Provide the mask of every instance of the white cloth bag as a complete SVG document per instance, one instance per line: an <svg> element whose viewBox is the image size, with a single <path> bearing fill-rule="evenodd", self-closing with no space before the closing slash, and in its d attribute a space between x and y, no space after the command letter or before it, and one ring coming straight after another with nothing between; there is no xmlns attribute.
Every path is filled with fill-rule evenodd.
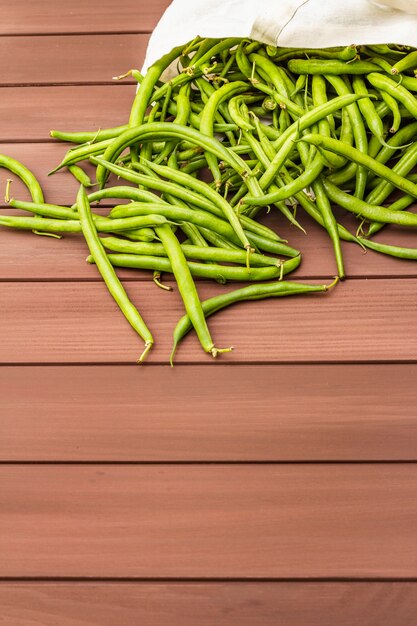
<svg viewBox="0 0 417 626"><path fill-rule="evenodd" d="M248 37L271 45L287 47L307 47L312 48L356 44L398 43L417 47L417 0L174 0L163 15L150 38L143 70L147 69L154 62L174 47L190 41L196 36L217 38L230 37ZM394 9L393 5L403 10L407 6L407 11Z"/></svg>

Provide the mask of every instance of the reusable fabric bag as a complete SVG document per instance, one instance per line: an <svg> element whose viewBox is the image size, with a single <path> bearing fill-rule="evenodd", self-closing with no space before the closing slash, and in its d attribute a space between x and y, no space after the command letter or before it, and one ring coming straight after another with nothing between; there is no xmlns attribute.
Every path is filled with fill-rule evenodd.
<svg viewBox="0 0 417 626"><path fill-rule="evenodd" d="M174 47L186 43L197 36L214 38L233 37L244 37L254 39L269 45L291 47L317 48L355 44L399 43L417 47L417 0L191 0L173 0L163 15L150 38L143 70L147 69L154 62ZM163 77L170 76L170 68Z"/></svg>

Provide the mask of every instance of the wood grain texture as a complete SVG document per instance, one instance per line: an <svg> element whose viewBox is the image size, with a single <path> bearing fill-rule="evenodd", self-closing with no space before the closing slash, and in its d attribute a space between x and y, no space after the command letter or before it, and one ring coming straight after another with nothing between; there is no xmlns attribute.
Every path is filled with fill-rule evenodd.
<svg viewBox="0 0 417 626"><path fill-rule="evenodd" d="M15 0L3 4L0 34L42 34L65 33L87 33L148 32L153 29L169 2L168 0L154 0L150 2L143 2L136 0L121 0L115 4L110 0L101 0L99 9L95 3L89 3L82 0L73 0L70 4L64 0L39 0L35 2L26 0Z"/></svg>
<svg viewBox="0 0 417 626"><path fill-rule="evenodd" d="M415 361L417 350L417 324L414 313L417 302L416 281L412 279L397 281L380 279L374 281L358 280L347 282L328 293L243 303L224 310L209 321L216 345L234 345L235 351L221 358L222 363L281 362ZM0 311L0 363L134 363L142 349L142 342L124 319L102 283L41 283L3 283L0 288L4 304ZM164 292L151 283L130 281L125 284L128 293L154 331L157 343L148 361L167 363L171 347L172 330L183 312L183 306L177 291ZM219 364L204 353L191 332L183 342L177 354L177 362L207 363L215 367ZM230 288L201 282L198 287L201 298L205 299ZM97 268L91 267L92 274Z"/></svg>
<svg viewBox="0 0 417 626"><path fill-rule="evenodd" d="M229 626L287 626L292 623L301 626L381 626L414 626L417 609L417 589L414 583L291 583L213 583L209 584L193 583L100 584L94 583L84 584L16 583L0 585L0 624L18 626L31 626L36 623L45 626L117 626L136 626L141 623L151 626L171 626L176 623L185 626L210 626L222 624Z"/></svg>
<svg viewBox="0 0 417 626"><path fill-rule="evenodd" d="M239 577L296 578L405 578L417 576L417 551L415 539L417 520L417 465L317 465L130 466L55 466L4 466L0 468L0 544L1 550L0 577L50 577L229 578Z"/></svg>
<svg viewBox="0 0 417 626"><path fill-rule="evenodd" d="M174 461L404 461L417 460L417 424L415 418L417 365L407 365L257 366L230 367L219 364L215 367L151 367L139 369L135 366L3 367L0 378L0 461Z"/></svg>
<svg viewBox="0 0 417 626"><path fill-rule="evenodd" d="M140 69L143 63L149 34L125 34L123 35L92 35L20 37L0 37L0 54L3 61L0 71L0 84L18 85L33 84L80 83L114 82L111 77L121 75L132 67Z"/></svg>
<svg viewBox="0 0 417 626"><path fill-rule="evenodd" d="M50 129L76 131L111 127L127 123L135 91L135 85L114 84L102 86L93 85L77 86L29 87L5 87L1 88L0 111L0 136L3 142L19 139L27 142L48 140Z"/></svg>

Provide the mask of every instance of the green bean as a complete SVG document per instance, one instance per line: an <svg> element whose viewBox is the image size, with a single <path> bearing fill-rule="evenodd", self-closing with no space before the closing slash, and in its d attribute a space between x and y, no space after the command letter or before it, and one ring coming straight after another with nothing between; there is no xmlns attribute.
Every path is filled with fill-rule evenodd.
<svg viewBox="0 0 417 626"><path fill-rule="evenodd" d="M85 187L89 187L94 186L94 185L91 180L87 173L80 167L77 165L71 165L67 168L77 181Z"/></svg>
<svg viewBox="0 0 417 626"><path fill-rule="evenodd" d="M132 127L140 126L144 120L146 110L151 99L152 93L157 82L160 78L163 72L175 59L181 55L184 46L178 46L156 61L148 70L136 94L131 110L129 121L129 126Z"/></svg>
<svg viewBox="0 0 417 626"><path fill-rule="evenodd" d="M335 256L338 274L340 279L345 278L345 273L343 259L337 223L333 213L332 208L324 187L323 181L319 178L313 182L313 188L316 198L317 207L320 212L326 229L332 242Z"/></svg>
<svg viewBox="0 0 417 626"><path fill-rule="evenodd" d="M358 60L351 62L346 62L338 60L313 60L293 59L288 62L288 69L296 74L307 74L311 75L315 74L342 75L368 74L371 72L377 72L381 71L378 66L368 61L362 61Z"/></svg>
<svg viewBox="0 0 417 626"><path fill-rule="evenodd" d="M75 132L69 132L53 130L50 131L50 136L60 140L75 143L82 144L90 142L94 142L100 137L100 141L105 140L113 139L129 128L128 124L106 129L99 129L95 131Z"/></svg>
<svg viewBox="0 0 417 626"><path fill-rule="evenodd" d="M206 242L204 246L191 244L191 245L181 244L182 251L186 258L191 259L197 259L201 261L221 262L245 265L246 261L245 251L239 250L209 247ZM103 246L108 249L116 252L136 254L143 254L149 256L166 256L164 248L162 244L154 243L141 243L131 242L112 237L107 237L102 239ZM272 266L281 267L282 262L275 258L260 254L253 253L250 264L254 267Z"/></svg>
<svg viewBox="0 0 417 626"><path fill-rule="evenodd" d="M40 230L50 233L58 233L81 232L81 228L79 220L45 218L13 216L4 215L0 217L0 225L8 226L14 228L25 230ZM97 229L101 232L112 232L154 226L168 222L163 215L155 214L146 214L146 215L130 217L119 219L106 218L99 216L94 216L94 220Z"/></svg>
<svg viewBox="0 0 417 626"><path fill-rule="evenodd" d="M92 218L88 201L84 188L81 186L77 196L77 205L80 222L84 236L92 257L109 291L128 321L134 329L142 338L145 342L145 349L137 362L142 362L151 348L154 342L153 337L139 313L129 299L113 268L106 255L103 247L99 238Z"/></svg>
<svg viewBox="0 0 417 626"><path fill-rule="evenodd" d="M313 181L320 175L324 165L322 160L319 154L317 154L314 159L309 168L302 173L297 179L276 191L266 194L261 197L248 195L244 197L243 202L246 205L250 205L265 206L291 197L294 196L303 189L310 186Z"/></svg>
<svg viewBox="0 0 417 626"><path fill-rule="evenodd" d="M325 229L325 226L322 214L318 209L316 205L303 190L295 195L295 198L308 214L320 225ZM357 243L356 237L351 234L343 225L337 223L337 228L339 237L344 240L352 242ZM284 175L286 181L290 183L293 179L287 171Z"/></svg>
<svg viewBox="0 0 417 626"><path fill-rule="evenodd" d="M183 222L181 225L181 229L185 235L192 245L199 247L209 247L209 245L201 233L197 226L191 223Z"/></svg>
<svg viewBox="0 0 417 626"><path fill-rule="evenodd" d="M334 286L335 282L329 285L310 285L298 283L293 283L285 281L258 285L252 285L223 294L216 296L202 302L203 313L207 317L226 307L238 302L246 300L257 300L266 298L300 294L323 292L328 290ZM174 356L179 343L183 338L192 328L191 319L186 315L180 319L175 328L174 333L174 342L170 359L172 366Z"/></svg>
<svg viewBox="0 0 417 626"><path fill-rule="evenodd" d="M213 127L215 114L220 103L227 99L229 99L234 95L236 95L248 90L248 86L246 82L238 81L237 82L225 84L212 94L208 100L201 114L200 127L200 132L210 137L213 137L214 133ZM205 154L208 165L212 173L216 184L219 182L220 176L220 172L218 165L217 157L212 151L208 150Z"/></svg>
<svg viewBox="0 0 417 626"><path fill-rule="evenodd" d="M319 75L313 75L312 78L311 85L313 102L313 106L316 107L326 104L328 100L326 90L326 82L323 76ZM337 155L330 153L326 153L325 157L329 164L333 168L338 169L345 164L346 160ZM331 137L331 130L328 118L326 117L318 121L318 129L319 133ZM346 110L342 109L342 114Z"/></svg>
<svg viewBox="0 0 417 626"><path fill-rule="evenodd" d="M59 219L77 219L77 212L74 210L67 207L43 203L20 201L11 198L9 201L9 205L13 208L28 211L41 216Z"/></svg>
<svg viewBox="0 0 417 626"><path fill-rule="evenodd" d="M13 158L3 154L0 154L0 167L5 168L19 177L26 186L32 198L33 202L43 204L44 202L44 197L41 186L32 172L20 162Z"/></svg>
<svg viewBox="0 0 417 626"><path fill-rule="evenodd" d="M366 247L375 251L391 256L399 258L413 260L417 260L417 248L410 248L402 247L379 243L362 237L358 237L361 243Z"/></svg>
<svg viewBox="0 0 417 626"><path fill-rule="evenodd" d="M399 60L396 63L392 68L391 71L392 74L397 74L405 71L409 69L413 69L417 68L417 51L415 50L404 56Z"/></svg>
<svg viewBox="0 0 417 626"><path fill-rule="evenodd" d="M377 137L381 144L384 144L383 133L384 131L382 121L376 112L375 107L372 101L369 97L365 97L358 101L358 106L367 125L372 134ZM364 80L361 76L354 76L352 80L352 85L355 93L362 95L367 96L369 93Z"/></svg>
<svg viewBox="0 0 417 626"><path fill-rule="evenodd" d="M249 60L253 63L262 77L268 82L273 84L278 93L288 99L290 91L287 90L284 73L280 67L276 65L266 57L256 53L249 55ZM260 81L256 78L254 78L253 85Z"/></svg>
<svg viewBox="0 0 417 626"><path fill-rule="evenodd" d="M244 116L240 110L242 103L249 100L253 102L259 99L255 96L245 96L239 95L231 97L228 103L228 107L230 115L232 119L240 129L247 130L254 130L254 126L249 122L248 116Z"/></svg>
<svg viewBox="0 0 417 626"><path fill-rule="evenodd" d="M392 172L402 177L407 176L412 169L417 165L417 143L413 143L391 169ZM385 180L381 180L377 186L370 192L366 198L366 201L370 204L374 204L379 205L383 203L394 189L395 185Z"/></svg>
<svg viewBox="0 0 417 626"><path fill-rule="evenodd" d="M272 161L270 166L261 177L260 184L263 189L273 180L277 172L284 163L293 148L293 142L301 132L339 109L349 105L362 97L355 94L338 96L327 103L318 107L304 115L291 126L275 141L273 145L276 151L276 155Z"/></svg>
<svg viewBox="0 0 417 626"><path fill-rule="evenodd" d="M405 194L399 198L394 202L390 204L388 208L392 211L403 211L411 205L415 203L415 197L409 194ZM372 222L369 226L367 236L372 236L378 232L383 228L385 224L377 222ZM413 182L417 182L417 174L411 174L408 178Z"/></svg>
<svg viewBox="0 0 417 626"><path fill-rule="evenodd" d="M77 148L69 150L64 157L60 164L50 171L47 176L49 176L66 166L72 165L89 158L90 156L105 153L106 148L112 145L113 139L106 139L106 140L81 146Z"/></svg>
<svg viewBox="0 0 417 626"><path fill-rule="evenodd" d="M403 84L399 84L387 76L381 74L371 73L367 75L368 82L376 88L387 92L398 101L412 114L414 118L417 118L417 100Z"/></svg>
<svg viewBox="0 0 417 626"><path fill-rule="evenodd" d="M370 205L366 202L352 196L344 192L328 181L324 180L324 185L330 200L338 204L342 207L360 217L375 221L401 225L402 226L417 226L417 215L406 211L403 212L393 211L385 207Z"/></svg>
<svg viewBox="0 0 417 626"><path fill-rule="evenodd" d="M143 216L148 214L154 212L176 222L180 222L184 221L208 228L230 239L235 242L239 241L234 231L228 222L208 212L201 209L191 209L165 204L145 204L133 202L127 205L122 205L114 207L110 213L111 218L124 218L136 216Z"/></svg>
<svg viewBox="0 0 417 626"><path fill-rule="evenodd" d="M401 122L401 115L400 111L399 106L396 99L392 97L389 93L385 91L381 91L381 96L386 105L388 106L393 115L393 119L391 127L389 132L393 134L397 132L400 126Z"/></svg>
<svg viewBox="0 0 417 626"><path fill-rule="evenodd" d="M187 124L191 110L190 97L190 93L191 89L189 83L180 88L177 101L177 114L173 122L184 125ZM167 142L164 148L155 160L156 163L161 163L166 160L176 145L175 141L173 142Z"/></svg>
<svg viewBox="0 0 417 626"><path fill-rule="evenodd" d="M398 85L400 85L410 91L417 91L417 78L408 76L402 75L396 83Z"/></svg>
<svg viewBox="0 0 417 626"><path fill-rule="evenodd" d="M153 228L143 227L139 229L122 230L116 231L118 235L122 235L132 241L135 242L147 243L152 242L157 238Z"/></svg>
<svg viewBox="0 0 417 626"><path fill-rule="evenodd" d="M363 152L367 154L368 148L368 143L366 131L360 111L358 107L360 100L364 99L364 93L356 94L362 97L358 100L358 104L352 103L347 106L347 110L350 117L356 147ZM365 168L359 166L356 171L355 197L364 198L367 180L367 172ZM335 89L339 96L344 95L348 95L351 91L349 84L341 78L337 76L326 75L326 79Z"/></svg>
<svg viewBox="0 0 417 626"><path fill-rule="evenodd" d="M314 58L333 59L344 61L351 61L357 57L357 49L355 45L350 45L345 47L336 49L329 48L321 49L288 48L290 49L281 48L279 53L275 58L276 62L282 63L293 58L302 58L306 56L310 59Z"/></svg>
<svg viewBox="0 0 417 626"><path fill-rule="evenodd" d="M164 202L159 196L151 192L127 186L116 186L98 190L88 195L88 199L90 203L96 202L101 200L110 198L115 199L122 199L133 200L139 202ZM70 208L76 209L76 203ZM124 167L119 169L125 169Z"/></svg>
<svg viewBox="0 0 417 626"><path fill-rule="evenodd" d="M232 242L211 230L200 226L199 225L198 229L207 241L211 243L215 247L234 250L239 250L241 253L241 249Z"/></svg>
<svg viewBox="0 0 417 626"><path fill-rule="evenodd" d="M175 235L168 224L156 227L156 232L161 240L167 256L171 270L175 277L184 305L187 314L197 334L201 345L205 351L215 357L219 354L225 352L230 352L232 348L221 349L216 348L209 331L201 305L196 287L185 257L180 245Z"/></svg>
<svg viewBox="0 0 417 626"><path fill-rule="evenodd" d="M315 134L304 136L301 140L320 148L323 147L329 150L333 150L338 154L346 155L348 159L362 165L400 189L417 197L417 185L398 175L389 168L376 160L363 153L356 148L348 147L338 140L332 138L328 138Z"/></svg>
<svg viewBox="0 0 417 626"><path fill-rule="evenodd" d="M287 274L295 270L300 263L300 256L298 256L283 262L280 267L273 266L255 267L248 269L242 266L221 265L200 263L192 261L186 261L192 276L203 278L209 278L217 280L220 277L225 280L240 281L254 281L271 280ZM157 270L172 273L172 267L168 258L154 256L127 254L109 254L108 258L112 265L120 267ZM91 263L94 260L88 256L87 261Z"/></svg>

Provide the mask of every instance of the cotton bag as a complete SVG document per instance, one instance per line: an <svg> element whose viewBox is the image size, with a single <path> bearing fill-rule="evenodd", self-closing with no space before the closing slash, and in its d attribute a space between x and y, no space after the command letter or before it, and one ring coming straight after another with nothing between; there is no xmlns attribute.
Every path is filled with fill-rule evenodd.
<svg viewBox="0 0 417 626"><path fill-rule="evenodd" d="M417 47L417 0L190 0L173 0L161 18L150 38L143 70L147 69L154 62L174 47L186 43L197 36L217 38L230 37L247 37L273 46L315 48L366 44L397 43ZM169 70L164 75L165 79L171 74Z"/></svg>

